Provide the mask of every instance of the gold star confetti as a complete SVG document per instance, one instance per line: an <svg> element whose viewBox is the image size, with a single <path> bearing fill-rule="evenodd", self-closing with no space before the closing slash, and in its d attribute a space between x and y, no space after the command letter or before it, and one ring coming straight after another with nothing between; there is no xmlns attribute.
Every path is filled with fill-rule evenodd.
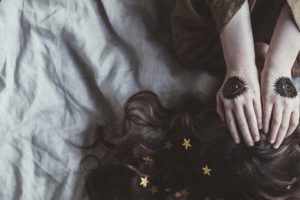
<svg viewBox="0 0 300 200"><path fill-rule="evenodd" d="M171 150L173 146L171 142L165 142L164 148L170 151L171 151Z"/></svg>
<svg viewBox="0 0 300 200"><path fill-rule="evenodd" d="M190 139L188 139L184 138L184 142L183 142L182 146L184 146L186 150L192 146L190 142Z"/></svg>
<svg viewBox="0 0 300 200"><path fill-rule="evenodd" d="M149 191L153 194L157 193L158 191L158 187L153 185L152 185L151 189Z"/></svg>
<svg viewBox="0 0 300 200"><path fill-rule="evenodd" d="M203 171L203 175L206 175L210 176L211 174L209 173L213 170L211 169L206 165L205 167L202 167Z"/></svg>
<svg viewBox="0 0 300 200"><path fill-rule="evenodd" d="M181 192L182 196L187 196L189 193L187 189L183 189L179 192Z"/></svg>
<svg viewBox="0 0 300 200"><path fill-rule="evenodd" d="M177 198L180 198L182 196L181 192L179 192L177 191L174 196Z"/></svg>
<svg viewBox="0 0 300 200"><path fill-rule="evenodd" d="M149 157L148 155L147 157L143 157L143 159L146 165L150 165L153 164L154 160Z"/></svg>
<svg viewBox="0 0 300 200"><path fill-rule="evenodd" d="M141 180L140 185L145 188L146 188L149 183L148 177L147 176L145 177L141 177Z"/></svg>

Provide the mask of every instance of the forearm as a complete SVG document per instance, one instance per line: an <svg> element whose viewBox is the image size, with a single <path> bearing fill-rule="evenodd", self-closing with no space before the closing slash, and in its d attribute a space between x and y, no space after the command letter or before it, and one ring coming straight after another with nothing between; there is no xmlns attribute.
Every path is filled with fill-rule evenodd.
<svg viewBox="0 0 300 200"><path fill-rule="evenodd" d="M290 9L286 3L283 7L273 34L266 60L265 65L265 70L269 71L272 70L283 71L281 70L290 71L296 59L300 49L300 32L295 23Z"/></svg>
<svg viewBox="0 0 300 200"><path fill-rule="evenodd" d="M246 1L240 9L227 25L224 28L220 35L225 59L227 65L227 69L236 70L243 70L251 68L255 69L255 56L253 36L251 25L249 8L248 1Z"/></svg>

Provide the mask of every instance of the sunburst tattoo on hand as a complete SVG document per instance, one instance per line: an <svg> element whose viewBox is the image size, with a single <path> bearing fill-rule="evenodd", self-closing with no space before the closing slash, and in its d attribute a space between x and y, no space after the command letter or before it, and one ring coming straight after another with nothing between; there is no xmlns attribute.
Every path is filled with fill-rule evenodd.
<svg viewBox="0 0 300 200"><path fill-rule="evenodd" d="M289 98L294 98L298 95L297 92L297 91L291 79L287 77L281 77L277 79L274 85L275 89L275 92L282 97Z"/></svg>
<svg viewBox="0 0 300 200"><path fill-rule="evenodd" d="M242 78L237 76L232 76L234 77L229 78L225 84L222 91L224 98L229 99L233 99L244 94L248 91L248 89L246 81Z"/></svg>

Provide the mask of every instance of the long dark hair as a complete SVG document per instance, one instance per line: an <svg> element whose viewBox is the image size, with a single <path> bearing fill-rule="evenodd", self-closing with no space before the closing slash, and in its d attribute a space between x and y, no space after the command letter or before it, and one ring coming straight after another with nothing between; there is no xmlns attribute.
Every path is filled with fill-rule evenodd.
<svg viewBox="0 0 300 200"><path fill-rule="evenodd" d="M248 147L244 144L235 144L232 140L226 126L221 120L214 109L210 109L203 104L198 94L185 94L176 105L168 108L162 105L158 97L153 92L140 92L129 98L124 107L124 118L121 130L123 137L115 146L102 139L107 129L103 128L98 133L98 139L94 146L102 144L112 150L115 160L108 165L101 165L91 172L86 181L87 190L91 199L112 200L144 200L153 199L158 200L181 199L207 199L244 200L285 199L291 200L300 199L300 187L299 183L300 173L300 161L299 134L298 130L283 142L280 148L276 150L268 143L266 135L261 133L261 140L253 147ZM148 182L145 186L141 185L142 178L147 178ZM183 146L184 139L192 146ZM209 170L204 173L204 168Z"/></svg>

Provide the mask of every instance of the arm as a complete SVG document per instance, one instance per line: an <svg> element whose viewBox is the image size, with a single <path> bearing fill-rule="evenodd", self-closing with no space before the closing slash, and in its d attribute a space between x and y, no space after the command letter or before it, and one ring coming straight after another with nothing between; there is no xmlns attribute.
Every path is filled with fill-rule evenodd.
<svg viewBox="0 0 300 200"><path fill-rule="evenodd" d="M263 70L261 76L261 89L263 108L263 117L264 131L270 133L269 142L273 144L275 148L278 148L282 142L285 136L292 134L298 124L299 116L299 98L295 91L296 91L291 79L291 69L295 61L300 49L300 33L295 23L290 9L286 3L285 3L280 14L276 27L274 31ZM278 90L279 85L275 83L281 83L290 88L290 91L294 91L294 93L292 93L287 90Z"/></svg>
<svg viewBox="0 0 300 200"><path fill-rule="evenodd" d="M261 128L261 106L260 93L257 70L255 63L255 57L253 37L251 25L248 1L245 2L237 13L223 29L220 35L224 54L227 66L227 73L223 84L217 95L217 111L226 122L233 138L236 142L240 142L239 134L243 136L244 141L250 146L254 146L254 141L259 141L259 134L258 127ZM236 91L231 89L236 87Z"/></svg>

